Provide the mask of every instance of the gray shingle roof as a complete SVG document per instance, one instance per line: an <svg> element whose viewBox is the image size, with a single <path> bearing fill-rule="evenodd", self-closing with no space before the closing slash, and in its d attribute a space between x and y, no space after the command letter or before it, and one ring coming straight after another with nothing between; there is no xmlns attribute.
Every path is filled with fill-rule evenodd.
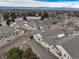
<svg viewBox="0 0 79 59"><path fill-rule="evenodd" d="M22 26L25 22L25 20L18 20L20 21L16 21L16 24L20 26Z"/></svg>
<svg viewBox="0 0 79 59"><path fill-rule="evenodd" d="M14 29L8 26L1 26L0 29L0 31L4 33L5 32L13 31Z"/></svg>
<svg viewBox="0 0 79 59"><path fill-rule="evenodd" d="M36 25L37 24L33 21L29 21L31 22L27 22L28 25L32 27L35 27Z"/></svg>
<svg viewBox="0 0 79 59"><path fill-rule="evenodd" d="M11 27L7 26L1 26L0 28L1 34L0 35L0 39L4 37L8 37L12 35L14 35L15 31L15 29Z"/></svg>

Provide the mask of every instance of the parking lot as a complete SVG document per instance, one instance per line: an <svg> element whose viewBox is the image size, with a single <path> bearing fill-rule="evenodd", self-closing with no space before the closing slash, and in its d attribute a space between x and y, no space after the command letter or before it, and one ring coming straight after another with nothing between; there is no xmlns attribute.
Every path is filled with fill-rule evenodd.
<svg viewBox="0 0 79 59"><path fill-rule="evenodd" d="M58 39L55 39L54 37L59 34L65 33L65 32L54 28L54 29L51 30L48 26L47 28L48 25L45 25L45 27L41 30L36 33L40 33L45 41L46 42L50 44L57 45L55 44L60 45L62 45L65 49L70 55L73 59L78 59L79 58L78 53L79 55L78 48L79 50L78 46L79 47L78 43L79 43L78 37L79 36L73 35L73 33L68 33L68 36L63 37ZM44 26L44 24L42 25ZM43 33L42 31L43 29ZM66 33L67 33L67 32L66 31Z"/></svg>

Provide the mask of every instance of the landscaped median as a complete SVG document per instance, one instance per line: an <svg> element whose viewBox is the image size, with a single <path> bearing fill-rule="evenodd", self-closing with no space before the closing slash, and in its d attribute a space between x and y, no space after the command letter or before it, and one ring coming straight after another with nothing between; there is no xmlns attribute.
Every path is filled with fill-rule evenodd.
<svg viewBox="0 0 79 59"><path fill-rule="evenodd" d="M39 59L39 58L35 52L29 47L26 49L21 48L23 47L14 47L10 49L6 54L6 59Z"/></svg>

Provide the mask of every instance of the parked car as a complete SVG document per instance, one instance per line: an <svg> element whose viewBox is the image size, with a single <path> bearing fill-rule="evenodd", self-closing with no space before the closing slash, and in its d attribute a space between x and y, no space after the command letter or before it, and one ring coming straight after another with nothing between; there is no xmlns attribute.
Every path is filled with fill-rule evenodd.
<svg viewBox="0 0 79 59"><path fill-rule="evenodd" d="M56 35L56 38L62 38L66 36L66 34L60 34Z"/></svg>

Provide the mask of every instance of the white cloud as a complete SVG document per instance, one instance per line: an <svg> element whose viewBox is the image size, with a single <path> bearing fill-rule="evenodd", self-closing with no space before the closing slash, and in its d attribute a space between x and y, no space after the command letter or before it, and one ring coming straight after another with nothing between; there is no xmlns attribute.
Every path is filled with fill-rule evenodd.
<svg viewBox="0 0 79 59"><path fill-rule="evenodd" d="M79 2L72 2L74 3L69 2L65 3L67 2L57 2L59 3L53 2L39 2L41 1L37 2L39 1L29 0L15 0L11 1L11 0L7 2L3 1L0 2L0 6L12 6L16 7L14 6L18 7L22 6L23 7L64 7L75 8L79 8Z"/></svg>

